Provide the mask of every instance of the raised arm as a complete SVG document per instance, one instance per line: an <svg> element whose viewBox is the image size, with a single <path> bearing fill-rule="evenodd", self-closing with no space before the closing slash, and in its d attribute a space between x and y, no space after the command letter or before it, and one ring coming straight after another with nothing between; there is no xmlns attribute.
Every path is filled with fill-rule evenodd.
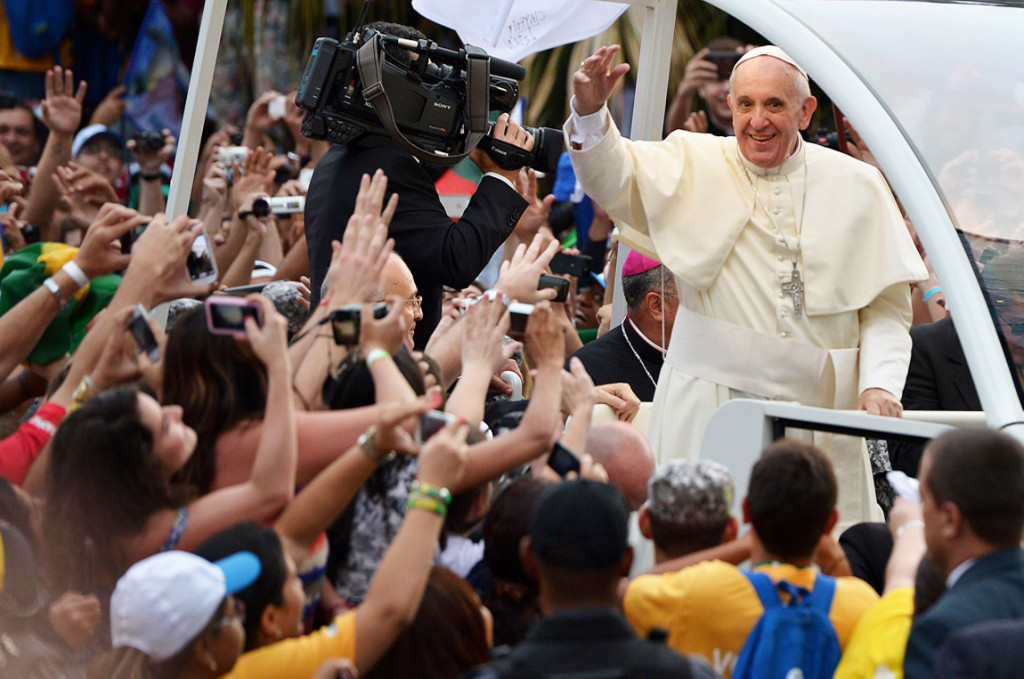
<svg viewBox="0 0 1024 679"><path fill-rule="evenodd" d="M510 316L501 298L492 299L488 294L466 312L463 323L465 328L462 344L462 374L446 405L446 411L458 415L473 426L478 426L483 419L485 401L492 376L512 355L519 346L514 343L503 347L503 338L509 327Z"/></svg>
<svg viewBox="0 0 1024 679"><path fill-rule="evenodd" d="M189 519L179 545L180 549L191 549L215 532L244 519L268 520L277 515L294 496L297 452L298 447L293 404L288 386L291 374L289 358L286 349L287 322L276 310L269 299L257 294L248 296L247 301L261 305L265 322L260 328L251 317L246 319L246 334L254 352L266 366L268 378L267 399L260 440L252 466L251 478L245 482L209 493L189 505ZM149 530L150 536L164 540L166 532Z"/></svg>
<svg viewBox="0 0 1024 679"><path fill-rule="evenodd" d="M534 366L534 387L532 396L519 426L511 432L471 446L465 473L460 484L452 492L459 492L475 487L533 459L550 450L560 430L561 375L564 358L563 328L555 315L561 311L552 309L550 303L544 302L536 306L529 320L526 337L526 347L530 357L530 364Z"/></svg>
<svg viewBox="0 0 1024 679"><path fill-rule="evenodd" d="M42 119L49 129L49 135L37 167L37 174L42 180L34 183L30 191L28 206L24 217L27 222L41 227L43 241L60 241L59 237L51 225L53 213L59 196L57 189L47 178L54 174L59 166L67 164L71 158L71 147L75 133L81 121L82 107L87 87L83 80L75 90L72 71L56 66L45 74L45 98L42 104Z"/></svg>
<svg viewBox="0 0 1024 679"><path fill-rule="evenodd" d="M383 411L374 431L371 446L354 445L313 479L286 508L274 525L285 547L297 564L304 559L320 534L330 526L353 499L362 485L386 458L387 451L417 452L408 434L401 427L404 420L437 405L439 393L411 401L391 405Z"/></svg>
<svg viewBox="0 0 1024 679"><path fill-rule="evenodd" d="M362 672L368 671L386 651L405 627L415 619L429 575L439 534L443 527L446 510L434 509L439 503L416 493L414 485L404 519L398 533L382 559L370 584L363 604L356 610L356 666ZM422 488L452 489L459 484L465 467L467 425L454 423L430 439L420 452L417 479Z"/></svg>
<svg viewBox="0 0 1024 679"><path fill-rule="evenodd" d="M326 277L326 293L300 333L303 338L293 344L291 350L296 365L294 383L296 392L304 403L322 407L320 388L330 368L330 357L343 358L347 352L343 347L334 347L330 329L320 326L335 309L350 304L359 304L372 301L376 294L382 269L395 243L387 237L387 229L398 203L397 194L392 196L385 207L383 201L387 185L387 177L379 170L372 179L366 174L362 178L354 212L349 219L342 243L332 242L333 253Z"/></svg>

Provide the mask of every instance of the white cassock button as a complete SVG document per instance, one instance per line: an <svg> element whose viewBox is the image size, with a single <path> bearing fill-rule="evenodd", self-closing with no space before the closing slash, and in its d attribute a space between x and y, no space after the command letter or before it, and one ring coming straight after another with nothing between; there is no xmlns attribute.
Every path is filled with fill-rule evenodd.
<svg viewBox="0 0 1024 679"><path fill-rule="evenodd" d="M788 338L789 336L789 334L785 331L783 331L779 333L779 336L782 338Z"/></svg>

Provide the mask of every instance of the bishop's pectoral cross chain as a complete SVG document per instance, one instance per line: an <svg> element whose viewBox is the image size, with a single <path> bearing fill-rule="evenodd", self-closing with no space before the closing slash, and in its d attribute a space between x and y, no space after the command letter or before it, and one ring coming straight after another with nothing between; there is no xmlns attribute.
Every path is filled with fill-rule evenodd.
<svg viewBox="0 0 1024 679"><path fill-rule="evenodd" d="M804 285L797 265L794 263L790 279L781 283L781 291L792 296L795 317L801 317L803 312L803 305Z"/></svg>

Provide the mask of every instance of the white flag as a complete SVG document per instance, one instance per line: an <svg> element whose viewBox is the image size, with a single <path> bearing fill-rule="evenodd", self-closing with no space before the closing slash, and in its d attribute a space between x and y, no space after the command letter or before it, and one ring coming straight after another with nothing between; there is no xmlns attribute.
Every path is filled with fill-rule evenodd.
<svg viewBox="0 0 1024 679"><path fill-rule="evenodd" d="M628 4L590 0L412 0L413 8L427 19L456 30L464 43L484 48L491 56L515 62L531 54L561 45L573 43L596 35L607 29L627 8Z"/></svg>

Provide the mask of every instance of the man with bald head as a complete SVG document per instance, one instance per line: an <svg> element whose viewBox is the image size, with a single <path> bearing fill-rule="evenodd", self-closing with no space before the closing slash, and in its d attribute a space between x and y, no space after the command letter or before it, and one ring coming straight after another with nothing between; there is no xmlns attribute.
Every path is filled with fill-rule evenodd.
<svg viewBox="0 0 1024 679"><path fill-rule="evenodd" d="M409 327L408 339L404 342L410 352L413 348L413 340L417 322L423 319L422 300L416 282L411 271L401 256L392 251L389 255L381 272L378 301L384 301L386 297L394 295L403 298Z"/></svg>
<svg viewBox="0 0 1024 679"><path fill-rule="evenodd" d="M630 424L617 421L610 421L592 425L588 433L586 444L586 452L607 471L610 483L618 488L623 493L632 511L637 511L647 499L648 482L655 468L653 455L644 435Z"/></svg>
<svg viewBox="0 0 1024 679"><path fill-rule="evenodd" d="M615 218L622 243L662 262L675 276L679 305L665 364L658 381L648 436L658 461L697 455L705 426L716 407L733 397L764 398L832 408L858 408L874 414L900 416L900 397L910 355L910 283L927 275L889 189L876 169L842 154L802 141L800 131L808 127L816 106L805 72L782 50L771 45L746 52L732 72L729 97L736 137L721 137L677 131L661 142L633 142L620 137L605 103L629 65L611 66L618 46L603 47L585 60L573 78L572 116L564 127L580 185ZM860 483L845 486L840 510L855 520L874 503L867 457L853 453L834 460L840 479L860 478Z"/></svg>

